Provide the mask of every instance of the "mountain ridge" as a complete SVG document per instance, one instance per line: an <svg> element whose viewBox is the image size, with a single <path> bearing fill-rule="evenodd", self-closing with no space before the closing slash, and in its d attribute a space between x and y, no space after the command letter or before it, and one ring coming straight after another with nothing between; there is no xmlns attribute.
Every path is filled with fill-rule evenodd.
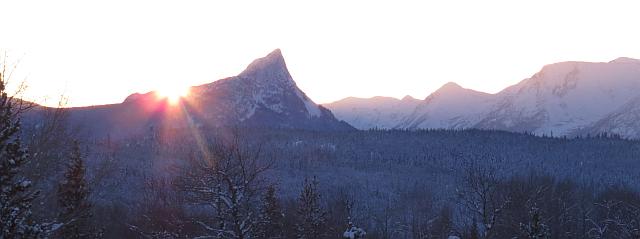
<svg viewBox="0 0 640 239"><path fill-rule="evenodd" d="M378 114L385 115L384 108L377 108L365 99L361 100L359 105L350 105L350 111L344 110L341 100L325 105L333 111L339 119L343 119L360 129L368 127L381 128L419 129L424 128L451 128L458 129L467 128L494 129L518 132L531 132L541 135L575 136L613 131L625 137L636 138L640 136L628 130L615 130L611 123L599 123L603 127L597 128L595 124L621 107L640 95L640 64L634 64L640 60L628 58L619 58L609 62L591 62L569 61L545 65L541 70L529 77L496 93L492 94L466 89L455 83L449 82L429 95L412 109L402 112L402 117L397 116L393 119L378 119L374 121L394 121L380 125L362 120L353 123L349 120L359 116L348 115L357 113L359 109L366 108L372 111L383 111ZM617 119L624 118L628 120L630 116L621 116L617 114ZM632 122L626 122L625 125L633 125Z"/></svg>
<svg viewBox="0 0 640 239"><path fill-rule="evenodd" d="M144 93L132 93L122 103L96 106L68 108L70 123L84 127L89 135L96 138L107 137L120 138L148 134L151 130L172 129L234 127L255 127L318 130L355 130L348 123L336 119L328 109L316 104L302 91L297 87L288 70L280 49L276 49L270 53L251 62L244 71L235 76L224 78L213 82L191 87L188 95L181 98L177 105L173 105L165 98L160 97L155 91Z"/></svg>

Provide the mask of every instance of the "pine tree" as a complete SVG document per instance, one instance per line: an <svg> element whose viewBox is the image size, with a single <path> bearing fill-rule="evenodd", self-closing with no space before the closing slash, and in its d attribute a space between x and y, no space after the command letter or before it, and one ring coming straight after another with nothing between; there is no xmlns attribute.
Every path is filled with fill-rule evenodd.
<svg viewBox="0 0 640 239"><path fill-rule="evenodd" d="M262 199L262 206L260 209L260 214L258 220L258 227L256 235L259 238L271 239L284 238L284 217L276 195L276 188L273 186L269 186L265 194Z"/></svg>
<svg viewBox="0 0 640 239"><path fill-rule="evenodd" d="M305 239L310 239L323 238L325 231L325 217L326 213L322 208L320 204L320 195L318 192L318 182L316 178L312 180L305 180L304 187L299 199L299 203L297 212L299 217L299 222L296 226L298 238Z"/></svg>
<svg viewBox="0 0 640 239"><path fill-rule="evenodd" d="M15 107L13 98L8 96L5 89L4 69L0 73L0 238L6 239L13 238L35 238L39 237L43 234L42 227L31 220L31 208L33 200L38 196L39 192L32 189L32 182L21 175L23 168L29 157L28 153L23 148L18 135L20 128L20 121Z"/></svg>
<svg viewBox="0 0 640 239"><path fill-rule="evenodd" d="M70 160L67 170L64 175L64 179L60 184L58 188L58 202L61 208L59 216L59 221L63 223L60 233L63 238L82 238L88 236L86 229L86 220L90 215L89 210L91 206L88 201L89 189L85 177L85 169L79 145L76 141L74 144L69 160Z"/></svg>

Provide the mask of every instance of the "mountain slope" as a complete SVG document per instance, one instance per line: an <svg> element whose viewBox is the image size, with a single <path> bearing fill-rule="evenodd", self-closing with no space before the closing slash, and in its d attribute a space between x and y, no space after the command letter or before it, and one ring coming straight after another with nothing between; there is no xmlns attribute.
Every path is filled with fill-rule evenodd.
<svg viewBox="0 0 640 239"><path fill-rule="evenodd" d="M337 118L345 120L358 129L381 128L393 128L397 123L400 120L408 114L412 112L420 101L409 96L407 96L400 100L389 97L375 97L366 99L351 97L325 105L335 114Z"/></svg>
<svg viewBox="0 0 640 239"><path fill-rule="evenodd" d="M640 95L640 65L617 60L607 63L572 62L558 63L546 66L532 77L502 91L495 95L495 102L493 106L475 127L507 130L512 131L529 131L540 134L571 135L579 134L582 128L587 128L608 115L634 98Z"/></svg>
<svg viewBox="0 0 640 239"><path fill-rule="evenodd" d="M221 115L230 115L226 119L226 124L231 125L239 123L245 126L273 127L286 128L343 130L353 128L346 123L338 121L329 110L316 104L310 99L296 85L288 71L284 60L279 49L277 49L265 57L255 60L241 73L237 77L232 77L192 88L190 99L191 106L197 109L209 109L201 111L200 118L207 122L216 122Z"/></svg>
<svg viewBox="0 0 640 239"><path fill-rule="evenodd" d="M640 139L640 114L640 97L636 97L616 110L594 123L576 133L582 135L595 135L603 133L611 133L631 138Z"/></svg>
<svg viewBox="0 0 640 239"><path fill-rule="evenodd" d="M477 123L476 116L482 112L488 105L491 99L491 95L481 92L466 89L454 83L451 82L444 85L429 96L417 106L411 114L407 116L394 127L411 129L422 128L468 128Z"/></svg>
<svg viewBox="0 0 640 239"><path fill-rule="evenodd" d="M628 58L619 58L610 62L597 63L585 62L563 62L545 66L539 72L515 85L509 87L496 94L488 94L462 88L454 83L447 84L416 105L414 110L402 116L387 120L384 125L376 125L377 120L370 120L371 127L416 129L421 128L470 128L493 129L561 136L572 136L606 132L619 134L625 137L638 138L636 123L640 118L633 112L640 107L640 101L636 100L640 95L640 60ZM362 116L339 113L338 117L349 122L356 118L361 119L356 123L364 126ZM380 111L379 115L386 115L385 107L374 108L369 111ZM330 109L335 105L329 103Z"/></svg>
<svg viewBox="0 0 640 239"><path fill-rule="evenodd" d="M191 87L189 96L182 99L180 105L172 105L165 99L160 99L154 91L143 94L133 94L120 104L74 108L70 108L70 118L73 123L87 129L90 136L98 136L124 137L137 134L143 134L161 127L179 129L193 126L210 128L235 126L246 127L261 127L318 130L353 130L354 128L343 121L337 120L329 110L316 104L298 88L289 73L280 50L276 49L265 57L255 60L239 75L199 86Z"/></svg>

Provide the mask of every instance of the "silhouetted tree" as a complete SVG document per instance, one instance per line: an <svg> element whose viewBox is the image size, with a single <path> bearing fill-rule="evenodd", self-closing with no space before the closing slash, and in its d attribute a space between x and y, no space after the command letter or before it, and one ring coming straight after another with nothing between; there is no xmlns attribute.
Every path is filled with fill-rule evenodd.
<svg viewBox="0 0 640 239"><path fill-rule="evenodd" d="M23 149L18 133L20 129L20 122L15 105L17 101L7 95L6 90L5 71L6 67L0 68L0 238L6 239L11 238L34 238L42 236L44 233L42 226L32 221L31 217L32 213L31 209L33 200L37 197L39 193L32 189L32 182L22 176L23 166L28 161L29 157L28 153Z"/></svg>
<svg viewBox="0 0 640 239"><path fill-rule="evenodd" d="M213 222L197 221L199 225L207 231L208 236L216 238L233 238L237 239L252 238L256 231L256 225L258 221L257 212L259 208L260 196L266 182L263 173L271 167L271 163L262 160L261 145L254 146L242 141L238 134L234 136L230 143L213 145L201 161L196 162L188 168L188 175L179 183L181 188L192 195L191 199L199 204L203 204L213 209Z"/></svg>
<svg viewBox="0 0 640 239"><path fill-rule="evenodd" d="M90 192L85 177L85 167L78 142L74 142L72 152L69 158L69 163L62 182L58 185L58 202L61 208L58 220L63 223L60 234L63 238L86 238L91 233L87 228L87 219L91 216L90 213L91 204L89 203L88 198Z"/></svg>
<svg viewBox="0 0 640 239"><path fill-rule="evenodd" d="M323 238L325 235L325 217L326 213L323 209L320 202L321 197L318 191L318 182L315 177L311 180L306 179L301 193L298 200L298 207L297 211L299 221L296 226L297 233L297 237L303 239L312 239Z"/></svg>
<svg viewBox="0 0 640 239"><path fill-rule="evenodd" d="M181 194L176 192L172 182L163 178L149 177L145 182L143 190L144 192L142 201L146 202L139 214L127 227L138 236L145 238L191 238L185 229L186 223L189 219L186 211L181 209L184 202Z"/></svg>
<svg viewBox="0 0 640 239"><path fill-rule="evenodd" d="M260 238L271 239L284 238L284 221L284 216L276 195L276 188L272 185L267 188L267 189L262 199L262 204L258 218L256 237Z"/></svg>
<svg viewBox="0 0 640 239"><path fill-rule="evenodd" d="M474 222L474 226L480 238L491 238L499 218L510 201L510 200L499 193L499 180L494 169L490 169L477 166L471 166L466 169L466 174L463 176L462 187L458 189L459 202L464 209L467 210L467 214Z"/></svg>

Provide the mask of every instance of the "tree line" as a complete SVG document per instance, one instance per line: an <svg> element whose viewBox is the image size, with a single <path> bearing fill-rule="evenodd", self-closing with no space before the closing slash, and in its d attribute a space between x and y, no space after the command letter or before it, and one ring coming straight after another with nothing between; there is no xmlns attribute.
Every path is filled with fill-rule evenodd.
<svg viewBox="0 0 640 239"><path fill-rule="evenodd" d="M106 151L99 162L87 147L64 127L64 112L53 111L25 135L20 116L29 106L7 95L3 71L0 75L0 238L344 238L640 238L640 196L636 185L613 181L594 185L567 174L544 169L581 170L584 164L606 167L623 161L633 171L637 142L607 136L585 139L559 139L501 132L467 131L368 131L342 133L274 131L239 133L221 140L208 140L202 145L180 139L164 142L152 139L104 143L103 147L114 151ZM166 149L166 143L180 146L171 172L137 177L141 169L132 168L140 153L141 166L158 167L158 152ZM450 175L437 182L451 181L451 188L444 190L423 182L426 178L408 179L433 172ZM93 159L94 168L110 168L107 163L120 152L127 161L118 161L125 171L89 172L86 163ZM143 186L108 195L102 192L108 187L131 189L127 185L109 184L121 175L141 180L124 182ZM109 207L113 196L133 201L129 208ZM299 178L301 171L305 173L303 183L286 183L287 173ZM537 163L530 158L543 160L550 157L556 165L528 167ZM524 145L495 143L507 137L519 139ZM524 168L498 166L506 162L526 164ZM359 184L360 178L371 178L380 185ZM552 153L542 153L530 148L541 148ZM327 179L344 175L341 181ZM617 178L630 175L623 171ZM469 140L486 143L464 143Z"/></svg>

